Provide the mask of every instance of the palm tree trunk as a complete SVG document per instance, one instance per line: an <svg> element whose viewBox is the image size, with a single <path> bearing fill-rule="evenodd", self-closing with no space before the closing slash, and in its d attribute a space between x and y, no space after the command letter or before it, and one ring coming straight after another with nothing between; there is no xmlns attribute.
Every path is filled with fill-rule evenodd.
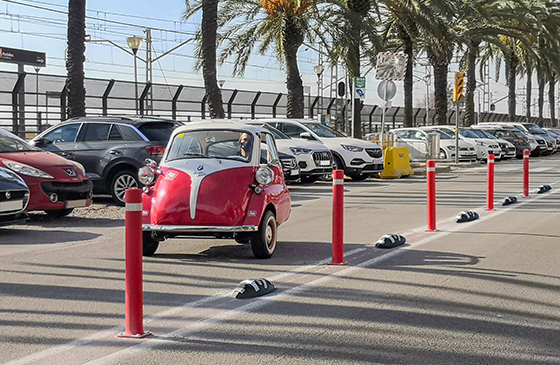
<svg viewBox="0 0 560 365"><path fill-rule="evenodd" d="M467 54L467 67L466 74L467 78L465 98L466 105L465 118L466 126L470 126L475 124L475 105L474 96L477 84L476 77L476 60L478 53L479 49L480 41L471 41L468 47Z"/></svg>
<svg viewBox="0 0 560 365"><path fill-rule="evenodd" d="M507 70L508 99L508 119L511 123L515 121L516 113L516 77L517 67L519 63L519 59L515 55L511 54L509 64Z"/></svg>
<svg viewBox="0 0 560 365"><path fill-rule="evenodd" d="M531 108L532 86L532 78L533 70L529 60L527 64L526 95L526 100L525 98L526 106L526 122L529 123L531 118Z"/></svg>
<svg viewBox="0 0 560 365"><path fill-rule="evenodd" d="M538 81L539 86L538 89L539 94L538 99L538 106L539 114L537 122L541 126L543 122L544 104L544 96L545 82L544 77L540 77Z"/></svg>
<svg viewBox="0 0 560 365"><path fill-rule="evenodd" d="M202 38L202 46L201 51L203 60L202 65L203 77L206 94L208 98L210 118L225 118L221 91L217 82L216 56L217 40L217 24L218 0L202 0L202 20L201 24Z"/></svg>
<svg viewBox="0 0 560 365"><path fill-rule="evenodd" d="M547 126L549 127L553 127L556 125L555 120L556 119L555 114L555 90L556 78L556 74L551 75L551 77L549 83L549 89L548 94L549 98L550 114L551 125ZM543 126L542 122L540 126Z"/></svg>
<svg viewBox="0 0 560 365"><path fill-rule="evenodd" d="M68 9L67 45L68 45L66 62L67 76L66 86L68 94L68 118L85 116L85 98L84 73L85 51L85 30L86 0L69 0Z"/></svg>
<svg viewBox="0 0 560 365"><path fill-rule="evenodd" d="M298 66L297 55L299 47L303 44L303 35L297 25L292 21L288 20L285 25L285 29L284 34L290 34L290 37L285 37L284 55L286 64L287 90L287 118L304 118L304 101L303 82L301 78Z"/></svg>
<svg viewBox="0 0 560 365"><path fill-rule="evenodd" d="M446 58L440 57L429 47L428 46L427 51L428 58L434 70L434 82L435 114L435 121L437 125L448 125L447 116L448 105L447 98L448 91L447 84L448 62Z"/></svg>
<svg viewBox="0 0 560 365"><path fill-rule="evenodd" d="M408 55L408 60L406 70L405 78L403 83L404 89L404 127L413 127L413 56L413 42L411 37L406 31L401 24L399 27L399 34L401 39L403 43L403 49L405 54Z"/></svg>

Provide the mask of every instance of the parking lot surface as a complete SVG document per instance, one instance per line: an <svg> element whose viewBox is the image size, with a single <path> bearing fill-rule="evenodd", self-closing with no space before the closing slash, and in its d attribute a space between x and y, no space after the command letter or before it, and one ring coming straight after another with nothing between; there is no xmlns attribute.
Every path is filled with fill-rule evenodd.
<svg viewBox="0 0 560 365"><path fill-rule="evenodd" d="M258 260L252 256L251 249L232 240L170 239L164 243L153 257L144 258L144 328L154 334L144 339L119 339L116 335L124 330L124 210L99 197L89 211L78 209L70 216L57 221L37 213L28 224L0 228L0 349L3 364L163 364L168 363L225 364L560 364L560 304L559 229L560 178L557 155L531 160L530 197L522 199L522 161L507 161L496 165L495 210L486 212L486 166L453 167L437 175L437 232L426 232L426 183L424 175L396 180L345 181L344 246L346 265L329 265L332 257L331 223L332 187L329 182L290 186L293 216L279 228L278 249L270 260ZM230 294L240 281L253 278L266 278L278 288L273 295L239 301ZM390 233L402 234L407 240L405 245L392 249L379 249L373 245L380 236ZM481 217L473 222L455 224L454 217L463 210L475 210ZM500 200L508 196L518 196L518 203L501 207ZM551 184L552 191L538 195L534 191L540 184Z"/></svg>

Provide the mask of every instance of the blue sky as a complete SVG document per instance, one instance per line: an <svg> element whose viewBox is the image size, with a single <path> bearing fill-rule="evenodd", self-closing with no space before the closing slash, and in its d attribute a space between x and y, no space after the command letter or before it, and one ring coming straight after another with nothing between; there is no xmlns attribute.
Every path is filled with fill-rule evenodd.
<svg viewBox="0 0 560 365"><path fill-rule="evenodd" d="M199 18L185 22L181 20L185 7L183 0L125 0L103 1L88 0L86 4L88 18L86 31L94 42L87 44L85 71L87 77L126 80L134 80L133 57L108 41L127 49L126 36L143 36L146 28L152 28L154 58L187 40L198 27ZM40 73L65 75L64 56L66 42L67 0L0 0L0 46L47 53L47 67ZM227 63L218 69L218 78L225 80L224 88L237 88L241 90L252 90L285 92L285 74L280 68L274 56L265 57L253 56L243 78L231 77L231 68ZM187 44L153 64L153 82L203 86L201 74L193 71L193 46ZM318 64L319 58L316 52L303 46L299 54L299 64L304 84L310 87L311 96L318 93L317 78L313 71L313 66ZM425 67L419 67L415 72L414 106L424 105L426 84L418 79L424 77ZM378 83L373 70L366 75L366 104L378 104L377 87ZM498 84L491 86L494 101L506 95L505 88ZM397 82L397 93L392 105L403 105L402 82ZM138 61L138 81L145 81L145 62ZM331 83L331 69L327 66L324 73L323 86ZM16 71L18 66L0 62L0 70ZM504 112L508 106L505 100L497 104L497 112ZM143 59L147 55L145 42L137 54ZM33 67L27 66L27 72L34 72ZM325 88L323 95L328 96L330 91ZM454 76L450 73L449 81L451 85ZM371 68L363 67L364 72ZM523 113L519 106L518 114Z"/></svg>

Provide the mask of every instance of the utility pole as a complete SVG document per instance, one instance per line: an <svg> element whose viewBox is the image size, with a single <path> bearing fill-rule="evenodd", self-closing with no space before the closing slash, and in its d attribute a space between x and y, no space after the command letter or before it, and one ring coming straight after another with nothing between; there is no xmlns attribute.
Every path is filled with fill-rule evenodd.
<svg viewBox="0 0 560 365"><path fill-rule="evenodd" d="M146 37L146 82L152 84L152 46L151 29L147 28L145 31ZM148 94L146 106L146 111L150 110L149 111L152 116L153 114L153 97L152 88L150 88Z"/></svg>

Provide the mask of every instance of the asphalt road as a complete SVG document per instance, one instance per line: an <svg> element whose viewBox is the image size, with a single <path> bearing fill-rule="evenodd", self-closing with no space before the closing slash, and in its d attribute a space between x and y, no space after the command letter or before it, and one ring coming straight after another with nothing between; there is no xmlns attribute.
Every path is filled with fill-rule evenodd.
<svg viewBox="0 0 560 365"><path fill-rule="evenodd" d="M522 162L518 160L496 163L495 211L486 211L486 166L455 169L437 176L437 232L426 232L426 182L422 176L396 180L347 181L345 185L345 265L328 265L332 257L331 232L331 185L327 182L291 187L293 206L291 219L279 229L279 247L270 260L255 260L250 249L231 240L170 240L162 243L156 255L144 259L144 328L154 334L144 339L120 339L116 335L124 330L124 220L77 218L64 226L50 220L0 230L0 362L14 364L396 364L560 364L560 239L560 156L531 159L530 198L522 198ZM233 299L231 292L242 279L266 278L279 288L273 295L247 300ZM373 244L380 236L390 233L403 234L408 243L396 249L378 249ZM455 223L453 218L463 210L475 210L481 217L475 222ZM518 203L502 208L500 201L507 196L518 196ZM541 195L533 192L540 184L551 184L552 190Z"/></svg>

